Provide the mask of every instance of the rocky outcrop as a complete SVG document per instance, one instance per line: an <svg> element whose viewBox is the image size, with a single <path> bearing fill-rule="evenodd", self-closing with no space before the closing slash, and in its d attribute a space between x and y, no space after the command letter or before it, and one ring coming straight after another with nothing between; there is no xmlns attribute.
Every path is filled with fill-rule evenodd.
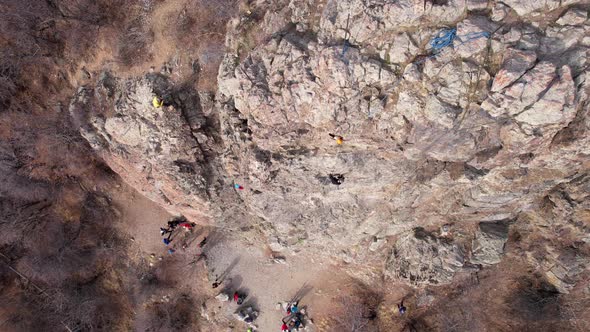
<svg viewBox="0 0 590 332"><path fill-rule="evenodd" d="M174 214L182 214L191 219L205 223L209 221L208 214L209 192L212 188L210 159L213 154L214 138L208 125L206 112L202 109L199 96L194 90L175 86L164 76L157 74L151 74L141 78L126 80L119 79L108 73L104 73L97 86L82 88L72 102L70 109L72 116L82 122L82 134L109 166L127 182L147 197L159 203ZM156 96L164 100L164 107L154 107L152 100Z"/></svg>
<svg viewBox="0 0 590 332"><path fill-rule="evenodd" d="M487 265L491 265L499 263L501 261L501 257L504 252L504 247L508 237L508 225L506 221L499 221L497 222L484 222L480 223L473 244L473 249L471 262L476 264Z"/></svg>
<svg viewBox="0 0 590 332"><path fill-rule="evenodd" d="M590 236L588 230L588 220L590 208L590 177L587 173L574 177L569 181L555 187L542 198L539 210L526 212L521 218L523 223L532 223L538 228L524 227L521 232L524 237L534 238L530 245L524 248L529 262L545 275L547 280L561 293L568 293L576 288L578 280L587 278L590 264Z"/></svg>
<svg viewBox="0 0 590 332"><path fill-rule="evenodd" d="M386 264L386 270L389 275L393 277L402 279L414 284L440 284L447 283L451 281L455 273L462 269L465 262L465 254L464 250L461 246L446 238L440 238L433 234L426 231L422 228L417 228L407 234L402 236L395 244L393 251Z"/></svg>
<svg viewBox="0 0 590 332"><path fill-rule="evenodd" d="M311 250L352 265L387 262L386 275L415 284L448 282L469 263L469 267L495 265L510 253L508 227L500 221L511 220L510 232L535 234L545 221L534 213L554 190L589 172L588 99L588 31L587 8L574 1L386 1L372 0L332 1L295 0L252 3L249 13L235 19L228 28L226 55L219 71L216 104L190 89L180 89L162 76L155 75L107 84L105 80L96 88L83 88L72 105L73 114L83 114L83 135L115 171L150 198L194 220L243 229L256 229L267 238L271 251L292 252ZM543 262L530 258L564 292L577 281L587 256L588 241L578 238L575 255L565 254L560 246L551 246L556 254ZM457 29L457 38L441 50L433 50L429 43L443 27ZM450 223L462 224L461 240L428 231ZM165 108L156 110L149 104L154 93L170 97ZM526 242L535 238L522 235L521 250L535 252ZM342 135L344 142L338 145L328 134ZM549 218L559 220L565 212L557 209ZM232 191L229 182L241 184L245 189ZM586 214L571 216L579 224ZM333 181L335 173L342 176L341 181Z"/></svg>
<svg viewBox="0 0 590 332"><path fill-rule="evenodd" d="M355 1L329 1L324 5L308 1L291 1L291 8L302 8L282 26L263 24L266 38L239 62L239 37L247 25L243 19L233 22L228 56L219 73L219 101L227 107L221 117L223 132L234 132L239 119L248 135L224 137L232 145L234 160L224 159L228 173L252 189L240 195L282 251L314 248L352 264L368 251L388 260L387 274L414 283L445 283L467 262L483 266L499 263L505 253L508 229L493 221L515 219L520 212L536 209L539 197L577 173L587 171L583 155L588 152L587 139L578 133L570 147L556 150L552 141L572 124L585 104L587 85L582 63L588 64L587 57L577 58L587 26L579 9L567 10L565 3L506 2L494 4L470 1L423 2ZM409 231L418 226L430 229L456 219L477 227L468 235L473 243L450 244L436 237L417 238ZM457 27L457 40L434 56L429 43L442 26ZM563 10L563 16L555 15L552 22L533 23L528 19L547 9ZM331 184L327 177L334 172L345 176L342 185ZM288 13L266 7L269 20ZM398 239L376 249L375 240L391 237ZM345 139L341 146L332 141L327 133L342 135ZM566 29L571 20L576 30ZM387 256L387 247L395 253ZM483 31L492 37L481 37Z"/></svg>

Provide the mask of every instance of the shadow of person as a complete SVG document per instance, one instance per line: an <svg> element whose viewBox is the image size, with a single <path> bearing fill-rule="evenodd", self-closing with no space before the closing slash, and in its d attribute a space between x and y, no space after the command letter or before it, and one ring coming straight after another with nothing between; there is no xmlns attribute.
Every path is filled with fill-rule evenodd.
<svg viewBox="0 0 590 332"><path fill-rule="evenodd" d="M305 295L309 293L313 288L313 286L309 285L307 282L303 284L303 285L295 294L291 299L289 302L291 303L295 303L301 301Z"/></svg>
<svg viewBox="0 0 590 332"><path fill-rule="evenodd" d="M239 262L241 257L239 256L235 258L234 258L232 262L228 265L222 273L217 276L216 280L220 283L224 281L225 279L233 269Z"/></svg>

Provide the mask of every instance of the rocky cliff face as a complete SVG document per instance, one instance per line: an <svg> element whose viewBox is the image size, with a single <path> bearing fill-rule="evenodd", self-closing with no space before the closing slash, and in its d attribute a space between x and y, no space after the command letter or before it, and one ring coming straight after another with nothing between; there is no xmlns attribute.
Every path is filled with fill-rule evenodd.
<svg viewBox="0 0 590 332"><path fill-rule="evenodd" d="M212 102L210 96L196 92L190 85L174 85L165 75L152 73L142 78L123 80L105 72L100 78L96 87L81 88L69 107L72 115L81 125L82 135L114 171L144 195L168 209L172 214L182 214L193 220L206 223L209 217L209 191L213 186L213 172L211 168L215 141L215 125L210 118ZM162 99L165 106L157 108L153 106L153 97Z"/></svg>
<svg viewBox="0 0 590 332"><path fill-rule="evenodd" d="M309 250L358 266L365 264L385 264L385 274L414 284L450 282L455 273L498 263L507 252L523 256L564 293L582 279L589 263L589 178L588 55L590 36L588 6L581 1L396 1L374 0L331 1L293 0L265 4L261 0L229 25L227 53L219 70L217 101L157 74L125 81L107 76L95 87L82 89L71 107L73 114L82 114L83 135L117 173L151 199L196 221L227 227L248 226L260 229L274 252ZM447 47L435 51L429 44L442 28L456 28L457 38ZM168 106L159 110L150 105L153 95L164 96ZM339 185L330 181L330 174L342 174L345 180ZM331 139L329 133L344 136L343 145ZM233 192L233 182L246 188Z"/></svg>

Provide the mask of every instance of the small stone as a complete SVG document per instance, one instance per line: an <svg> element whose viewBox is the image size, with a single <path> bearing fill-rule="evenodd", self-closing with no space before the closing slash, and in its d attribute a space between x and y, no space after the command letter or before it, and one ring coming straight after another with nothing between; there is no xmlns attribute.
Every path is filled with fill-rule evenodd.
<svg viewBox="0 0 590 332"><path fill-rule="evenodd" d="M447 223L446 225L441 226L440 231L440 236L442 237L446 237L450 235L450 227Z"/></svg>
<svg viewBox="0 0 590 332"><path fill-rule="evenodd" d="M216 297L215 295L215 299L219 300L217 301L225 302L229 301L229 295L224 293L219 293Z"/></svg>
<svg viewBox="0 0 590 332"><path fill-rule="evenodd" d="M275 263L282 264L286 264L286 259L283 257L275 257L277 258L273 258L273 262Z"/></svg>

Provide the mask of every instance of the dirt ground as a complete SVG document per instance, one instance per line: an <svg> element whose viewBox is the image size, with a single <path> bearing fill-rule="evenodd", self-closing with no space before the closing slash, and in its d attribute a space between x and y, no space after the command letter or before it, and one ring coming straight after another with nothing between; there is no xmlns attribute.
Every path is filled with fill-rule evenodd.
<svg viewBox="0 0 590 332"><path fill-rule="evenodd" d="M191 231L179 230L173 235L171 244L167 247L163 242L159 231L172 217L163 209L123 184L111 191L112 202L120 212L122 221L118 224L123 237L132 242L132 247L138 260L144 259L152 262L155 269L165 269L164 273L176 284L177 291L168 296L178 295L184 289L188 289L204 302L222 307L213 310L217 316L214 321L231 325L242 326L233 316L238 307L235 303L221 302L212 298L222 292L232 295L235 290L248 295L242 307L251 306L261 313L255 323L259 331L279 331L284 312L276 308L278 303L291 301L298 294L301 298L300 306L307 307L308 317L313 321L317 320L319 332L326 329L330 322L323 317L331 311L333 299L347 292L353 284L348 279L337 267L313 259L306 254L286 256L284 260L276 261L266 248L249 243L222 229L197 226ZM211 286L216 277L224 280L219 288L213 290ZM199 244L207 236L207 241L204 247L200 249ZM176 250L172 255L167 252L169 248ZM207 258L198 260L203 252ZM143 322L136 322L140 327ZM152 253L157 257L151 259Z"/></svg>

